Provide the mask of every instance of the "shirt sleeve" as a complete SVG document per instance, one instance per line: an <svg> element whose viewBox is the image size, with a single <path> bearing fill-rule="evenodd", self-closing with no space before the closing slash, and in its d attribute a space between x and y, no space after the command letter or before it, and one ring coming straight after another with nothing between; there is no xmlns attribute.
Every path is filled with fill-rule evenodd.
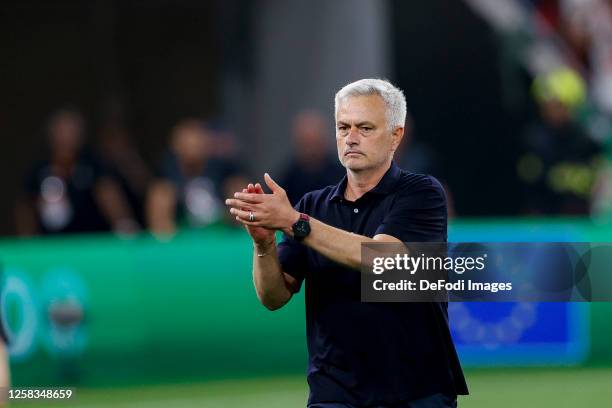
<svg viewBox="0 0 612 408"><path fill-rule="evenodd" d="M404 188L398 193L397 197L390 210L374 234L386 234L399 239L404 242L447 242L447 210L446 197L443 187L434 177L427 176L416 185Z"/></svg>
<svg viewBox="0 0 612 408"><path fill-rule="evenodd" d="M277 252L281 268L284 272L290 275L298 281L301 288L301 284L305 278L308 267L308 248L284 233L282 239L278 246ZM307 196L305 196L296 204L294 208L301 213L307 213L305 203Z"/></svg>

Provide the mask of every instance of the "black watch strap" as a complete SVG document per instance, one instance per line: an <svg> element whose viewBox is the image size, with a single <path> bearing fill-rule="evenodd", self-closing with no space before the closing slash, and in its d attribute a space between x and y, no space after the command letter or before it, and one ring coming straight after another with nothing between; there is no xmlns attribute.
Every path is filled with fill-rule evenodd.
<svg viewBox="0 0 612 408"><path fill-rule="evenodd" d="M300 213L300 217L292 226L293 235L295 240L300 241L307 237L310 233L310 218L307 214Z"/></svg>

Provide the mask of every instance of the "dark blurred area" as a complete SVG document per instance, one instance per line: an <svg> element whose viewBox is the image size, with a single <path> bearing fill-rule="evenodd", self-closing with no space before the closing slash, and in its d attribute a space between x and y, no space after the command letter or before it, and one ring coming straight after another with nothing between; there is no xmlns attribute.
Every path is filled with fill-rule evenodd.
<svg viewBox="0 0 612 408"><path fill-rule="evenodd" d="M612 2L608 0L434 0L426 2L376 1L338 2L208 1L4 1L0 7L1 55L0 132L3 141L1 181L6 198L0 201L0 235L27 235L106 231L129 234L148 229L169 236L181 227L200 228L219 223L233 224L222 207L223 198L269 171L281 182L294 204L305 192L338 182L343 173L334 152L333 95L344 84L362 77L387 77L405 91L410 112L404 141L395 158L403 168L437 176L447 189L452 216L575 215L606 217L612 212L612 170L609 164L612 129ZM347 29L337 21L359 21Z"/></svg>
<svg viewBox="0 0 612 408"><path fill-rule="evenodd" d="M329 148L329 142L333 137L333 131L329 131L326 127L325 120L319 112L306 110L297 114L294 120L292 128L292 137L293 161L283 172L284 176L280 183L286 191L290 202L294 205L308 192L318 189L324 186L335 184L343 177L344 171L337 158Z"/></svg>

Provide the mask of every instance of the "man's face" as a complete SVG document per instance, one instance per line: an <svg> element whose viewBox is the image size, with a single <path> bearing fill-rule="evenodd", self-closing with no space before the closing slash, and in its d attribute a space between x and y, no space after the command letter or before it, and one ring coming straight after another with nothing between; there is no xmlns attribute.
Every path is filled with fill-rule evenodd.
<svg viewBox="0 0 612 408"><path fill-rule="evenodd" d="M82 139L83 124L81 118L76 114L69 112L64 112L59 114L53 119L49 125L49 129L50 145L55 155L68 158L76 155L80 147Z"/></svg>
<svg viewBox="0 0 612 408"><path fill-rule="evenodd" d="M294 138L294 142L297 156L302 163L317 165L324 159L328 151L326 136L325 122L321 116L315 113L309 112L303 112L296 117L293 128Z"/></svg>
<svg viewBox="0 0 612 408"><path fill-rule="evenodd" d="M210 144L209 135L202 129L195 125L179 125L173 132L172 149L182 163L189 165L198 165L205 159L209 152L210 148Z"/></svg>
<svg viewBox="0 0 612 408"><path fill-rule="evenodd" d="M345 168L354 171L361 171L376 168L386 164L397 147L403 135L403 128L390 129L387 122L385 101L377 95L346 97L339 105L336 115L336 137L339 160Z"/></svg>

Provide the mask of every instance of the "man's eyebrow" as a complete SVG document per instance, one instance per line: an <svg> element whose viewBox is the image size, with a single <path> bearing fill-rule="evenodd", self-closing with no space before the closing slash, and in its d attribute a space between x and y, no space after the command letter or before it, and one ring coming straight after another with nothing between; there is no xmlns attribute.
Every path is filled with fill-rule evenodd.
<svg viewBox="0 0 612 408"><path fill-rule="evenodd" d="M360 127L365 125L369 126L374 127L374 124L372 122L368 121L362 121L364 122L360 122L355 125L358 127Z"/></svg>
<svg viewBox="0 0 612 408"><path fill-rule="evenodd" d="M375 126L372 122L368 121L363 121L355 124L358 128L359 127L366 125L368 126L375 127ZM343 125L350 126L350 123L349 123L342 121L337 121L337 125Z"/></svg>

